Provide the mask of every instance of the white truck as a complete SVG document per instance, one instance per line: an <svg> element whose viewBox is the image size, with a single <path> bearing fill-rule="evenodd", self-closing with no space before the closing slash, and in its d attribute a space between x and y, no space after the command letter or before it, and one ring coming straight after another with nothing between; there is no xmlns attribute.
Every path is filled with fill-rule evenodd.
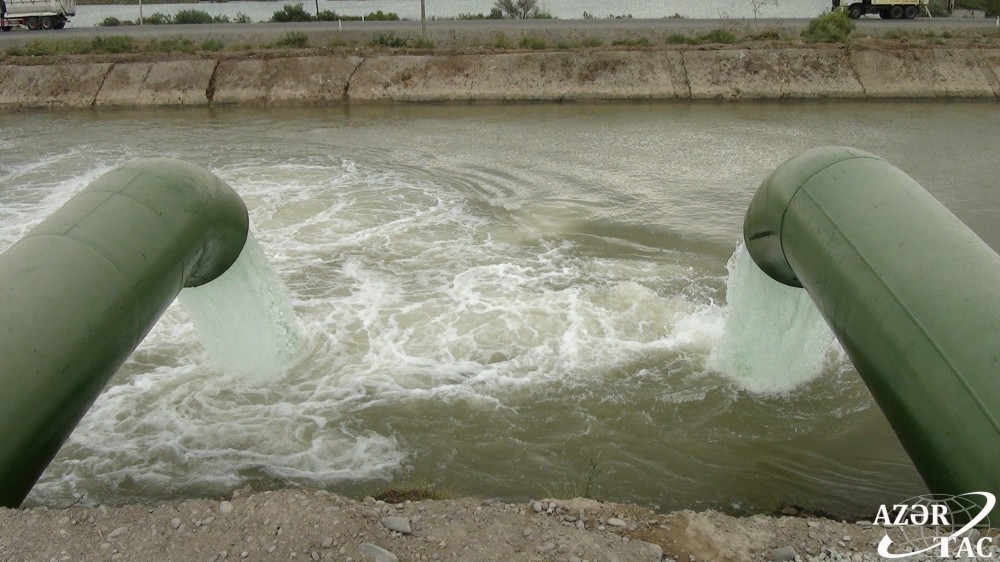
<svg viewBox="0 0 1000 562"><path fill-rule="evenodd" d="M62 29L76 12L76 0L1 0L5 12L0 20L0 30L9 31L14 27L20 26L32 30Z"/></svg>
<svg viewBox="0 0 1000 562"><path fill-rule="evenodd" d="M927 0L846 0L832 0L834 11L845 11L851 19L857 19L866 14L877 14L884 19L915 19L920 13L929 14Z"/></svg>

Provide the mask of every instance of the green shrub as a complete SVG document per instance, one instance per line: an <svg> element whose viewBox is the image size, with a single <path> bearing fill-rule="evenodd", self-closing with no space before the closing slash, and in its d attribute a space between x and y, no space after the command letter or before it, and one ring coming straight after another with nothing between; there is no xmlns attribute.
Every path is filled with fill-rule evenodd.
<svg viewBox="0 0 1000 562"><path fill-rule="evenodd" d="M614 40L612 43L613 46L628 46L632 47L641 46L648 46L651 44L648 38L644 37L638 38L633 38Z"/></svg>
<svg viewBox="0 0 1000 562"><path fill-rule="evenodd" d="M170 16L157 12L152 15L153 16L145 17L142 20L143 24L150 25L157 25L170 24L172 20Z"/></svg>
<svg viewBox="0 0 1000 562"><path fill-rule="evenodd" d="M370 13L365 17L366 20L371 21L399 21L400 19L396 13L392 12L385 13L380 10L379 11Z"/></svg>
<svg viewBox="0 0 1000 562"><path fill-rule="evenodd" d="M525 36L520 40L519 45L522 48L530 49L535 50L542 50L547 49L548 45L546 41L537 37Z"/></svg>
<svg viewBox="0 0 1000 562"><path fill-rule="evenodd" d="M418 38L415 43L414 46L419 49L433 49L435 45L431 39L425 38Z"/></svg>
<svg viewBox="0 0 1000 562"><path fill-rule="evenodd" d="M119 54L138 50L138 44L132 37L124 36L99 36L93 38L91 42L92 52L107 54Z"/></svg>
<svg viewBox="0 0 1000 562"><path fill-rule="evenodd" d="M1000 0L963 0L957 3L957 7L967 9L976 9L985 11L987 16L994 17L1000 15Z"/></svg>
<svg viewBox="0 0 1000 562"><path fill-rule="evenodd" d="M455 19L460 20L476 20L499 19L503 19L503 13L494 7L489 14L477 13L478 14L466 13L459 13Z"/></svg>
<svg viewBox="0 0 1000 562"><path fill-rule="evenodd" d="M394 48L402 48L408 46L409 42L407 39L395 36L394 34L390 33L389 35L381 34L374 39L371 44L375 46Z"/></svg>
<svg viewBox="0 0 1000 562"><path fill-rule="evenodd" d="M59 42L63 44L63 52L70 54L89 54L94 52L94 45L92 39L82 38L76 38L69 41L63 40Z"/></svg>
<svg viewBox="0 0 1000 562"><path fill-rule="evenodd" d="M780 32L771 30L769 31L763 31L753 34L750 38L757 41L779 40L781 39Z"/></svg>
<svg viewBox="0 0 1000 562"><path fill-rule="evenodd" d="M678 33L674 33L669 35L665 38L665 42L669 44L673 44L677 45L684 44L691 44L695 42L695 39L687 35Z"/></svg>
<svg viewBox="0 0 1000 562"><path fill-rule="evenodd" d="M172 23L177 24L208 24L216 21L211 15L204 11L189 9L179 11L172 17Z"/></svg>
<svg viewBox="0 0 1000 562"><path fill-rule="evenodd" d="M327 47L332 48L342 48L352 46L354 43L339 37L335 37L328 42Z"/></svg>
<svg viewBox="0 0 1000 562"><path fill-rule="evenodd" d="M97 25L104 27L114 27L122 25L122 22L118 18L113 16L109 16Z"/></svg>
<svg viewBox="0 0 1000 562"><path fill-rule="evenodd" d="M695 39L695 42L700 43L712 43L731 44L736 43L738 39L735 34L727 30L717 28L703 34L698 35Z"/></svg>
<svg viewBox="0 0 1000 562"><path fill-rule="evenodd" d="M224 44L221 40L215 39L210 39L203 42L200 46L200 50L205 51L216 52L220 51L224 49Z"/></svg>
<svg viewBox="0 0 1000 562"><path fill-rule="evenodd" d="M252 18L247 14L242 12L238 12L234 18L232 22L239 24L243 24L252 23Z"/></svg>
<svg viewBox="0 0 1000 562"><path fill-rule="evenodd" d="M317 21L337 21L342 19L335 11L329 10L323 10L318 13L316 17Z"/></svg>
<svg viewBox="0 0 1000 562"><path fill-rule="evenodd" d="M588 37L583 39L582 44L583 47L594 48L603 46L604 42L603 40L597 37Z"/></svg>
<svg viewBox="0 0 1000 562"><path fill-rule="evenodd" d="M305 33L298 31L291 31L286 34L274 44L275 47L294 48L304 48L308 46L308 38Z"/></svg>
<svg viewBox="0 0 1000 562"><path fill-rule="evenodd" d="M843 12L830 12L812 19L806 29L802 31L801 35L806 41L813 42L824 42L828 43L843 42L847 41L855 28L855 23Z"/></svg>
<svg viewBox="0 0 1000 562"><path fill-rule="evenodd" d="M24 46L25 52L28 56L41 56L57 54L58 52L58 47L52 42L35 39L31 41Z"/></svg>
<svg viewBox="0 0 1000 562"><path fill-rule="evenodd" d="M928 6L930 13L932 17L948 17L948 12L947 7L945 2L941 0L930 0Z"/></svg>
<svg viewBox="0 0 1000 562"><path fill-rule="evenodd" d="M299 22L306 22L313 21L313 16L306 12L301 4L285 4L281 10L274 12L270 21L278 23Z"/></svg>
<svg viewBox="0 0 1000 562"><path fill-rule="evenodd" d="M501 33L496 37L492 46L497 49L504 49L504 50L512 48L512 45L508 37L505 34Z"/></svg>

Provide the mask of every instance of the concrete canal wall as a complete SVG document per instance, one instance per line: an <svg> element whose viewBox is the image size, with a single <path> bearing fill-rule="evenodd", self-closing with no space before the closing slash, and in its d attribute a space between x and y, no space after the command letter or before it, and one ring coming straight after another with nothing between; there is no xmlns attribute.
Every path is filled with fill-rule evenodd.
<svg viewBox="0 0 1000 562"><path fill-rule="evenodd" d="M183 60L115 62L0 63L0 109L232 105L251 106L367 104L430 102L523 102L667 100L874 99L1000 98L1000 49L929 47L888 49L845 47L809 48L740 48L673 50L611 50L545 51L480 54L307 54L299 56L192 58Z"/></svg>

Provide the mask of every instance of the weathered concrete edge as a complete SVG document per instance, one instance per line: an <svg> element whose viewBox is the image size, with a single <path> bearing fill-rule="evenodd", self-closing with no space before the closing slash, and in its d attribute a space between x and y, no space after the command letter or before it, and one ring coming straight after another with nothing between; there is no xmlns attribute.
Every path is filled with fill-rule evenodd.
<svg viewBox="0 0 1000 562"><path fill-rule="evenodd" d="M460 55L315 55L262 59L202 59L120 63L104 62L43 65L0 65L0 109L238 105L245 106L367 104L422 102L461 102L685 100L847 99L890 98L921 99L955 98L996 99L1000 96L1000 49L968 48L911 48L882 50L839 47L812 48L620 51L616 50L531 52Z"/></svg>
<svg viewBox="0 0 1000 562"><path fill-rule="evenodd" d="M145 62L116 64L109 71L94 99L94 106L140 106L203 105L207 102L209 85L218 63L211 60Z"/></svg>

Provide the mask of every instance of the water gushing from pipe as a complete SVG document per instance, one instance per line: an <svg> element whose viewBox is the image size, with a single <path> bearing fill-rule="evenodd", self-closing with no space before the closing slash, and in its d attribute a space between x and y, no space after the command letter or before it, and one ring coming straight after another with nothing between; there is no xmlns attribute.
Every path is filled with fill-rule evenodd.
<svg viewBox="0 0 1000 562"><path fill-rule="evenodd" d="M724 333L708 358L708 367L731 377L747 391L764 394L776 394L789 391L819 375L822 371L827 353L835 341L832 333L806 292L776 283L757 267L741 241L727 264L727 306Z"/></svg>
<svg viewBox="0 0 1000 562"><path fill-rule="evenodd" d="M284 285L251 233L240 256L230 269L212 283L182 291L178 298L191 318L204 346L217 367L227 373L244 377L254 382L280 376L292 366L298 355L299 347L297 320Z"/></svg>

